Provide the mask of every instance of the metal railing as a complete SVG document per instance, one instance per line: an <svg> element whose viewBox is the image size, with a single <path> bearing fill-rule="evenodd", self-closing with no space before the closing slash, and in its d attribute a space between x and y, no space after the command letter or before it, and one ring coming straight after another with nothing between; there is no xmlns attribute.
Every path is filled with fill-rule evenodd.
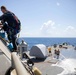
<svg viewBox="0 0 76 75"><path fill-rule="evenodd" d="M11 60L12 58L11 62L12 60L12 69L13 67L16 71L17 75L29 75L27 71L24 67L20 60L15 52L14 51L11 55Z"/></svg>

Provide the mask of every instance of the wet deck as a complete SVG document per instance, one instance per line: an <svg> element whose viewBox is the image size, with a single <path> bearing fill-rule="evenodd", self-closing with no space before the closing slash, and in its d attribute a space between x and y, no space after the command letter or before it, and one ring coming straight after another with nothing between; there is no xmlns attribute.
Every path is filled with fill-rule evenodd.
<svg viewBox="0 0 76 75"><path fill-rule="evenodd" d="M50 59L50 57L48 57L45 61L41 62L35 62L35 65L34 66L38 68L42 73L42 75L56 75L61 73L64 69L60 67L54 66L51 65L54 64L55 64L59 61L55 59Z"/></svg>
<svg viewBox="0 0 76 75"><path fill-rule="evenodd" d="M41 59L39 60L39 59L32 59L32 60L35 64L34 67L37 67L42 72L42 75L61 75L61 74L64 71L64 68L60 67L56 65L58 63L60 62L60 59L63 59L63 56L60 56L60 59L56 59L56 58L54 58L54 55L50 56L47 57L45 60L41 60ZM72 50L75 49L70 45L68 46L68 49L72 49ZM52 54L54 53L55 48L52 47ZM67 49L61 48L60 50L63 50L64 51L65 50L66 51ZM56 48L56 49L59 49L59 47ZM67 74L67 75L70 75L70 74ZM64 50L63 49L64 49ZM65 58L64 59L65 59ZM54 66L53 66L54 65ZM73 74L72 75L73 75Z"/></svg>

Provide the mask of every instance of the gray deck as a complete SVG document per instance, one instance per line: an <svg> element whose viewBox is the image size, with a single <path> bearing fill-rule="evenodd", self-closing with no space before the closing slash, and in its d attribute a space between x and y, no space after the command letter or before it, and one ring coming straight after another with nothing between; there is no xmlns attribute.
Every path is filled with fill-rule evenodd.
<svg viewBox="0 0 76 75"><path fill-rule="evenodd" d="M57 59L53 59L53 57L49 56L45 59L37 59L34 57L30 56L31 59L34 63L34 67L37 67L42 73L42 75L56 75L61 73L65 70L63 68L56 66L52 66L52 64L56 64L59 60ZM31 51L27 52L26 52L29 56L29 52ZM23 62L26 62L24 59Z"/></svg>
<svg viewBox="0 0 76 75"><path fill-rule="evenodd" d="M51 66L51 64L47 63L43 63L45 64L35 64L36 67L39 68L42 73L42 75L55 75L59 74L64 70L62 68L55 66Z"/></svg>
<svg viewBox="0 0 76 75"><path fill-rule="evenodd" d="M54 59L50 56L48 57L44 60L40 59L36 59L31 57L31 58L35 64L34 67L37 67L42 73L42 75L56 75L60 74L65 70L63 68L56 66L52 66L52 64L55 64L60 60ZM7 70L11 65L11 54L8 49L1 41L0 39L0 75L5 75L5 74ZM74 51L71 52L69 53L72 53ZM70 75L69 73L68 75ZM29 55L29 52L28 53ZM63 51L63 53L64 53L64 52ZM74 52L74 53L75 53L76 52ZM74 56L75 56L75 55L74 54ZM74 58L74 57L73 56L73 58Z"/></svg>
<svg viewBox="0 0 76 75"><path fill-rule="evenodd" d="M35 65L34 66L38 68L42 73L42 75L56 75L61 73L64 69L60 67L54 66L52 66L52 64L56 64L57 60L51 59L53 60L49 60L50 57L48 57L45 61L39 62L35 62Z"/></svg>

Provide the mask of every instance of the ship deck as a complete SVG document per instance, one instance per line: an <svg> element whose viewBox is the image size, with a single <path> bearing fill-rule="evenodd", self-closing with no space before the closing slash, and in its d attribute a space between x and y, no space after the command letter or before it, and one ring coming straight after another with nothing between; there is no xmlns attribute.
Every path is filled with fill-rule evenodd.
<svg viewBox="0 0 76 75"><path fill-rule="evenodd" d="M68 55L68 57L61 54L60 56L59 59L54 58L54 54L53 54L55 49L55 48L52 47L52 53L53 55L48 56L46 59L43 60L43 59L36 59L36 58L32 58L32 57L30 57L31 59L34 62L34 67L37 67L42 72L42 75L62 75L61 73L64 71L64 68L63 67L57 66L58 63L62 62L63 60L65 60L65 59L69 59L69 52L70 54L73 54L72 57L70 57L70 58L76 58L75 53L76 51L74 50L74 47L71 45L68 46L68 49L62 48L60 50L61 50L61 53L64 53L65 54L65 52L68 52L67 56ZM75 75L75 74L67 74L67 75ZM60 49L57 47L56 49ZM29 54L29 52L27 54ZM71 67L70 70L71 70ZM70 50L70 49L72 49ZM69 50L69 51L68 51ZM73 51L72 51L73 50ZM74 57L73 56L74 56ZM67 69L68 70L68 69ZM63 74L64 75L64 74Z"/></svg>
<svg viewBox="0 0 76 75"><path fill-rule="evenodd" d="M51 57L48 57L44 60L46 61L42 61L38 62L38 59L35 63L34 61L35 65L34 66L38 68L42 73L42 75L56 75L61 73L64 69L60 67L56 66L52 66L52 65L57 63L59 61L56 59L51 59Z"/></svg>
<svg viewBox="0 0 76 75"><path fill-rule="evenodd" d="M34 62L34 67L37 67L42 72L42 75L61 75L61 73L64 71L64 68L63 67L60 67L55 64L58 64L61 61L61 58L63 60L63 58L65 59L68 59L66 55L66 58L65 58L65 56L62 58L62 56L61 55L59 59L54 58L54 50L55 50L55 48L54 47L52 47L52 55L48 56L47 58L43 60L43 59L37 59L35 57L31 57L30 55L31 60ZM1 69L0 69L0 75L4 75L5 74L5 72L7 70L7 68L9 68L11 66L11 54L5 45L1 42L1 40L0 40L0 48L1 50L0 50L0 59L1 60L0 63L2 63L2 64L0 64L1 67ZM60 51L65 51L63 53L65 53L67 50L70 54L69 55L72 55L72 57L69 58L74 58L76 60L76 51L74 50L74 47L70 45L70 46L68 46L68 49L60 48L58 47L56 49L60 49ZM76 69L76 65L75 64L76 62L75 61L72 68L74 67ZM75 75L75 74L67 74L67 75ZM25 61L26 61L26 59L22 61L26 63ZM69 52L68 49L71 49ZM29 52L27 53L29 55ZM72 62L69 62L72 63ZM72 51L70 52L70 51ZM75 56L73 57L73 56ZM69 65L67 64L67 65ZM64 49L64 50L63 49ZM71 69L71 68L70 68ZM64 74L63 74L64 75Z"/></svg>

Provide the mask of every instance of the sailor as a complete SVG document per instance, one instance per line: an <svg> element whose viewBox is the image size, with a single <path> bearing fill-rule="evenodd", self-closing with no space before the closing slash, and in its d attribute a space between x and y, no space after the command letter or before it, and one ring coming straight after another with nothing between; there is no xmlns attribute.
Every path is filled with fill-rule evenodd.
<svg viewBox="0 0 76 75"><path fill-rule="evenodd" d="M55 48L54 53L54 58L56 58L57 54L57 50Z"/></svg>
<svg viewBox="0 0 76 75"><path fill-rule="evenodd" d="M52 55L51 48L52 47L48 47L49 55L50 57Z"/></svg>
<svg viewBox="0 0 76 75"><path fill-rule="evenodd" d="M59 48L57 51L55 48L54 53L54 58L60 59L59 58L60 53Z"/></svg>
<svg viewBox="0 0 76 75"><path fill-rule="evenodd" d="M60 52L59 49L56 51L57 59L59 59Z"/></svg>
<svg viewBox="0 0 76 75"><path fill-rule="evenodd" d="M3 14L4 15L0 16L1 23L0 24L0 28L2 28L7 34L8 39L13 45L13 51L17 51L17 40L16 42L17 38L17 34L20 32L20 28L21 24L18 18L17 18L15 14L7 10L8 9L4 6L1 6L1 10Z"/></svg>

